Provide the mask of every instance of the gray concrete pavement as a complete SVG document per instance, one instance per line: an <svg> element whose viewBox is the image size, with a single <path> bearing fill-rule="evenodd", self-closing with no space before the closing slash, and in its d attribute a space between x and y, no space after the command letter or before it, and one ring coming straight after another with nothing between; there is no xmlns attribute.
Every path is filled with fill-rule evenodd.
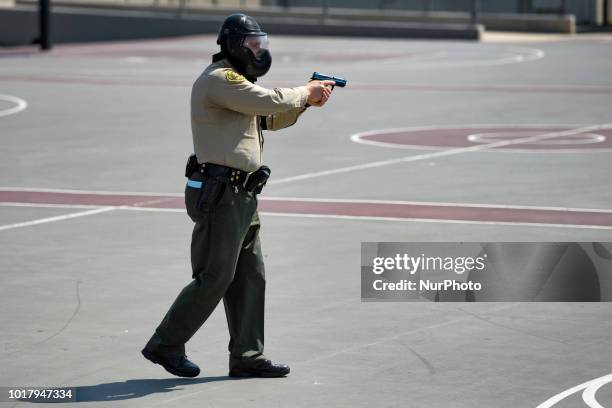
<svg viewBox="0 0 612 408"><path fill-rule="evenodd" d="M188 355L202 366L202 376L193 380L176 379L141 358L139 351L180 288L190 280L188 252L191 224L180 211L134 211L115 208L102 213L0 231L0 363L0 386L77 386L84 406L135 407L167 406L256 407L534 407L568 388L611 373L609 343L611 310L608 304L511 304L360 303L359 293L360 242L371 241L611 241L612 229L580 226L550 226L434 222L263 215L262 237L268 277L266 350L269 357L291 364L292 374L287 379L238 381L227 378L227 328L221 307L187 346ZM302 84L314 70L348 77L349 87L336 90L325 109L308 111L297 126L266 137L265 156L276 180L308 173L421 154L428 150L368 146L349 141L352 134L375 129L484 124L611 124L610 42L560 39L525 43L484 43L271 37L275 62L264 86ZM57 47L53 54L0 57L0 94L22 98L28 105L22 112L0 117L0 188L57 189L181 193L184 158L191 151L187 103L191 82L209 59L214 45L210 36L158 41ZM418 201L611 210L610 151L562 153L480 151L269 185L265 196ZM18 206L0 205L0 227L89 210L81 207ZM611 385L602 386L596 396L603 407L612 404ZM553 407L587 407L578 394ZM0 99L0 112L15 104Z"/></svg>

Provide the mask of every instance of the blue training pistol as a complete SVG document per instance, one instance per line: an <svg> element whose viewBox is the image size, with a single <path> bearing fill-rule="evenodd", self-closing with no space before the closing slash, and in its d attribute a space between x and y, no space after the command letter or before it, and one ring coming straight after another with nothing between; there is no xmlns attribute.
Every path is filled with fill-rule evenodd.
<svg viewBox="0 0 612 408"><path fill-rule="evenodd" d="M328 80L335 81L335 85L332 85L332 90L334 86L345 87L347 84L347 80L343 78L330 76L322 74L318 72L314 72L312 75L311 80L316 80L321 81Z"/></svg>

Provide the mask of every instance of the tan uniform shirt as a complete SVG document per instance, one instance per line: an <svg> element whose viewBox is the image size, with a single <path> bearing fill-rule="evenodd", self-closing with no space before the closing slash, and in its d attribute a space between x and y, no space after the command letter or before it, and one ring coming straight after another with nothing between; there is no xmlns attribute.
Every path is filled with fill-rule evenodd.
<svg viewBox="0 0 612 408"><path fill-rule="evenodd" d="M268 130L277 130L294 124L301 113L305 110L308 94L307 87L266 89L250 82L235 72L229 63L225 59L213 63L207 67L193 85L191 97L191 119L193 140L196 155L200 163L208 162L236 168L246 171L253 171L261 167L263 137L261 133L260 116L264 116Z"/></svg>

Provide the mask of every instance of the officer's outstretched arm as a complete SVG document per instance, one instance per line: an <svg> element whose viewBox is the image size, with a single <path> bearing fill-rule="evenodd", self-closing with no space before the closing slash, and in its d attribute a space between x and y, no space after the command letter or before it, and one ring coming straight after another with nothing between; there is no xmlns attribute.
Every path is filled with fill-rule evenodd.
<svg viewBox="0 0 612 408"><path fill-rule="evenodd" d="M272 115L262 116L262 128L270 130L277 130L288 127L295 124L300 115L305 111L307 106L312 106L323 107L331 95L331 91L334 81L311 81L306 85L309 95L306 106L298 108L294 108L286 111L273 114Z"/></svg>
<svg viewBox="0 0 612 408"><path fill-rule="evenodd" d="M248 81L242 76L230 70L216 72L212 75L207 94L210 101L224 108L239 112L244 114L266 116L296 108L303 108L306 104L310 93L305 86L294 88L282 88L268 89L254 84Z"/></svg>
<svg viewBox="0 0 612 408"><path fill-rule="evenodd" d="M306 109L305 107L301 108L294 108L284 112L277 113L270 115L266 116L262 116L263 123L262 124L262 128L269 130L279 130L291 126L296 123L296 122L299 117Z"/></svg>

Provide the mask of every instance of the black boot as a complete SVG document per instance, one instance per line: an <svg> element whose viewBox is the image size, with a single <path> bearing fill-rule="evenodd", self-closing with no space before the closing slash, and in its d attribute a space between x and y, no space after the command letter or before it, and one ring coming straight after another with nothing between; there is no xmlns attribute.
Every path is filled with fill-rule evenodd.
<svg viewBox="0 0 612 408"><path fill-rule="evenodd" d="M284 364L275 364L267 359L256 359L251 361L238 364L234 367L230 369L229 376L232 377L259 377L270 378L283 377L289 374L290 370L289 366Z"/></svg>
<svg viewBox="0 0 612 408"><path fill-rule="evenodd" d="M200 371L199 367L188 359L186 355L176 356L166 356L150 351L146 347L141 351L144 357L154 363L162 365L164 369L174 375L182 377L195 377L199 375Z"/></svg>

